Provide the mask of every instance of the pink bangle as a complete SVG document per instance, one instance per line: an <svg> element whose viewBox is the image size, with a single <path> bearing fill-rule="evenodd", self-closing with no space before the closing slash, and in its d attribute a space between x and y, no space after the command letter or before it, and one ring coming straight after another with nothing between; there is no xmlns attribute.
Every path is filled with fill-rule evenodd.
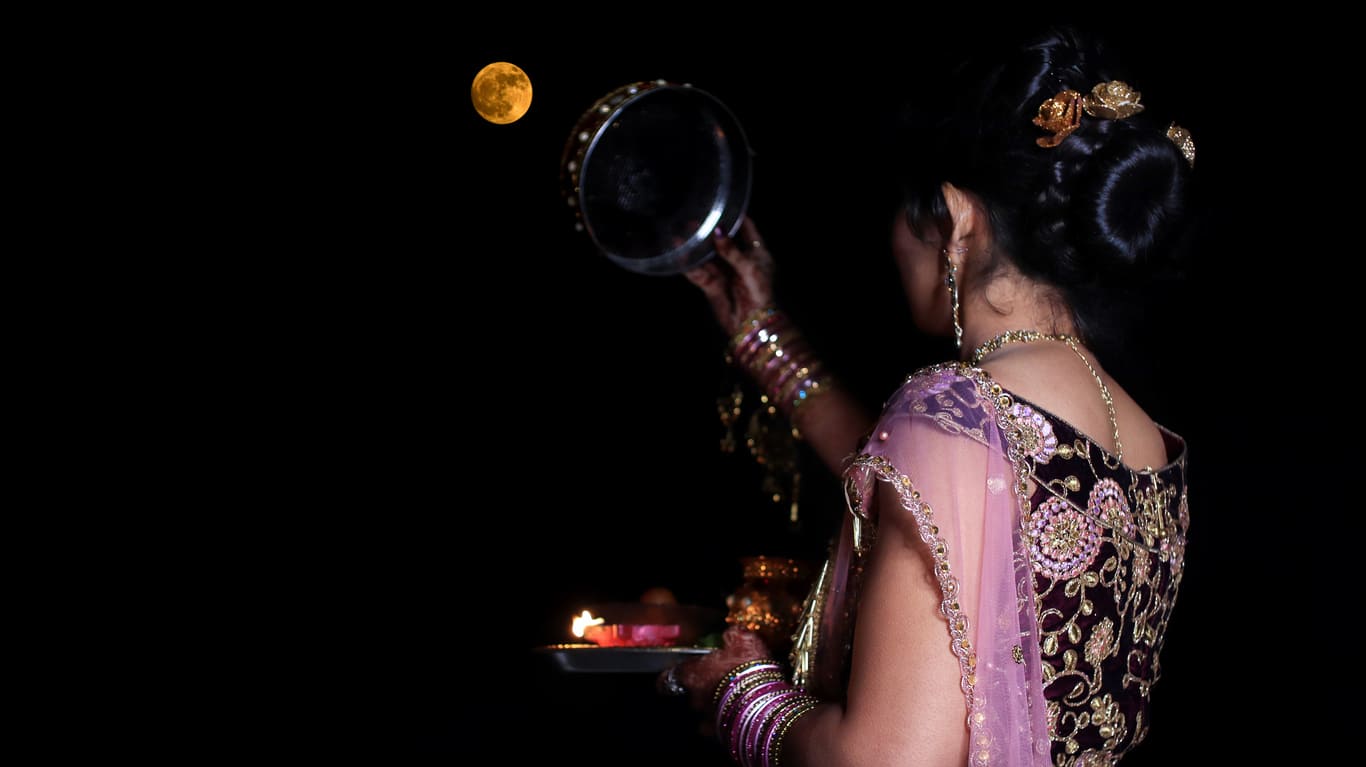
<svg viewBox="0 0 1366 767"><path fill-rule="evenodd" d="M762 748L758 756L758 764L764 767L778 767L781 760L781 748L787 732L795 722L818 705L818 701L809 695L801 694L798 699L774 714Z"/></svg>
<svg viewBox="0 0 1366 767"><path fill-rule="evenodd" d="M785 320L784 315L772 304L759 307L742 319L739 327L733 337L733 346L739 346L741 338L753 333L774 323Z"/></svg>
<svg viewBox="0 0 1366 767"><path fill-rule="evenodd" d="M753 378L761 390L784 415L791 416L797 407L829 388L824 382L824 369L806 341L784 313L769 305L750 313L732 339L730 359Z"/></svg>
<svg viewBox="0 0 1366 767"><path fill-rule="evenodd" d="M808 356L792 359L786 369L775 377L768 393L772 399L780 402L791 399L794 392L802 386L804 379L810 378L813 369L819 369L818 363L811 361Z"/></svg>
<svg viewBox="0 0 1366 767"><path fill-rule="evenodd" d="M775 717L776 712L780 711L786 703L802 694L790 685L785 685L785 689L775 694L768 700L759 705L759 709L748 723L742 735L743 750L742 755L742 764L753 764L763 735Z"/></svg>
<svg viewBox="0 0 1366 767"><path fill-rule="evenodd" d="M713 702L719 701L724 693L741 677L753 673L757 670L768 669L781 672L781 669L776 662L770 659L755 659L739 665L731 669L718 683L713 695Z"/></svg>
<svg viewBox="0 0 1366 767"><path fill-rule="evenodd" d="M747 737L753 725L757 723L759 715L776 699L786 694L786 690L780 688L749 699L729 726L729 752L733 759L738 761L743 765L749 761L743 757Z"/></svg>
<svg viewBox="0 0 1366 767"><path fill-rule="evenodd" d="M747 680L767 672L775 673L780 675L781 670L776 663L770 663L757 664L732 672L722 679L726 686L717 690L717 701L724 706L728 697Z"/></svg>
<svg viewBox="0 0 1366 767"><path fill-rule="evenodd" d="M717 722L717 733L728 733L742 714L733 712L743 712L749 703L765 693L780 691L784 681L779 673L771 678L766 677L734 695L728 704L718 709Z"/></svg>
<svg viewBox="0 0 1366 767"><path fill-rule="evenodd" d="M743 366L748 367L763 348L786 334L792 327L785 314L773 307L765 307L752 313L742 323L741 328L732 338L731 347L732 353L737 362Z"/></svg>
<svg viewBox="0 0 1366 767"><path fill-rule="evenodd" d="M733 354L739 364L745 367L751 365L759 354L779 332L781 328L775 325L757 328L736 343L733 350Z"/></svg>

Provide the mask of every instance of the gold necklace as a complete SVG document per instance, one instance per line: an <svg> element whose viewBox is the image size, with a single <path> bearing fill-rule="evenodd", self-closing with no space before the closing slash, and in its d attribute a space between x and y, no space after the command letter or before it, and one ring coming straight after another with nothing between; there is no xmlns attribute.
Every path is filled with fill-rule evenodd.
<svg viewBox="0 0 1366 767"><path fill-rule="evenodd" d="M1005 345L1012 343L1022 343L1040 340L1052 340L1064 343L1080 358L1097 382L1108 411L1109 418L1112 425L1116 459L1122 463L1123 449L1113 400L1109 390L1098 372L1078 347L1079 340L1073 336L1062 334L1046 334L1032 330L1011 330L1000 334L975 348L971 358L971 365L978 367L984 357Z"/></svg>

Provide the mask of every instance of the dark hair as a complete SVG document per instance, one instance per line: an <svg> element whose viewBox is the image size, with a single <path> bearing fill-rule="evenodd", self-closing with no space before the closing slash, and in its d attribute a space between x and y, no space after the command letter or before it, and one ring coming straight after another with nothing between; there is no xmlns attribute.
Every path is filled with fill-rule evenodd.
<svg viewBox="0 0 1366 767"><path fill-rule="evenodd" d="M1026 275L1054 285L1069 304L1081 336L1092 343L1110 343L1127 319L1116 308L1131 303L1141 286L1175 262L1185 230L1187 188L1191 171L1183 154L1165 134L1172 116L1163 112L1159 100L1143 94L1144 112L1122 120L1082 117L1080 127L1055 148L1040 147L1035 140L1050 134L1032 123L1042 103L1067 88L1086 94L1098 83L1119 79L1142 91L1142 78L1114 69L1103 44L1068 26L1049 29L995 60L965 63L935 92L922 93L905 115L901 136L908 217L917 231L930 224L945 230L949 221L941 187L945 181L981 196L990 213L997 247L982 273L995 271L1007 257Z"/></svg>

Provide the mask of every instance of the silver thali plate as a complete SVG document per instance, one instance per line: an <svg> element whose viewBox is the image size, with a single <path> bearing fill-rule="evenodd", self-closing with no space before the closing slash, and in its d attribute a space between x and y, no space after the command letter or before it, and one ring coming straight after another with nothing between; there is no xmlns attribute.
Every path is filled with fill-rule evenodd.
<svg viewBox="0 0 1366 767"><path fill-rule="evenodd" d="M534 648L535 653L549 657L560 671L575 673L658 673L686 660L710 653L715 648L695 647L602 647L590 644L559 644Z"/></svg>

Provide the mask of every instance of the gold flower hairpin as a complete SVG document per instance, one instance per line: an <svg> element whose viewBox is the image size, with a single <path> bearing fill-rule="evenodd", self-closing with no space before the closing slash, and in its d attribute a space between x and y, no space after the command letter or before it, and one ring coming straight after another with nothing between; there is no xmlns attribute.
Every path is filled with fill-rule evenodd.
<svg viewBox="0 0 1366 767"><path fill-rule="evenodd" d="M1067 88L1044 102L1032 122L1052 135L1037 138L1036 142L1040 147L1049 148L1056 147L1080 126L1082 112L1095 118L1121 120L1143 112L1145 106L1140 103L1141 93L1122 81L1115 80L1096 84L1086 96ZM1190 166L1194 165L1195 148L1190 132L1172 122L1165 135L1180 149Z"/></svg>
<svg viewBox="0 0 1366 767"><path fill-rule="evenodd" d="M1031 122L1054 135L1035 139L1040 147L1051 148L1057 146L1080 126L1080 109L1081 94L1076 91L1068 89L1062 91L1045 101L1039 108L1038 114Z"/></svg>
<svg viewBox="0 0 1366 767"><path fill-rule="evenodd" d="M1097 84L1087 96L1082 99L1084 110L1091 116L1107 119L1124 119L1144 111L1144 106L1140 103L1141 92L1135 91L1126 83L1117 80Z"/></svg>

